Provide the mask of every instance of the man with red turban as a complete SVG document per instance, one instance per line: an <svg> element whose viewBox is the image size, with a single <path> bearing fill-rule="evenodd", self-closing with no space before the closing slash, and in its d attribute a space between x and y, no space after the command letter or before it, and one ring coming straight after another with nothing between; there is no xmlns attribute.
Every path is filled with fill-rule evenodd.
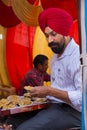
<svg viewBox="0 0 87 130"><path fill-rule="evenodd" d="M51 86L49 87L41 86L33 88L32 88L30 92L31 96L43 97L47 97L50 101L51 103L49 107L45 109L40 111L35 115L20 125L19 126L16 130L65 130L70 128L75 127L81 126L81 115L82 91L81 93L82 81L80 67L80 57L79 46L75 43L74 39L70 37L69 33L73 22L71 15L69 14L64 10L57 8L50 8L41 12L39 16L39 24L41 29L45 35L48 42L48 45L52 50L55 53L51 61Z"/></svg>

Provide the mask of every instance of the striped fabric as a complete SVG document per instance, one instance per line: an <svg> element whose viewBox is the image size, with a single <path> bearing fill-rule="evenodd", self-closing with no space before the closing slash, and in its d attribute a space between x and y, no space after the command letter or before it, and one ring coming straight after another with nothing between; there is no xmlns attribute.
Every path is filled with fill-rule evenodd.
<svg viewBox="0 0 87 130"><path fill-rule="evenodd" d="M53 57L51 63L51 86L55 88L58 88L59 89L68 91L68 95L71 102L71 106L76 109L76 110L81 111L82 107L82 79L81 74L80 61L80 57L79 46L75 43L76 42L72 39L68 45L67 46L62 56L58 58L56 54ZM49 98L55 102L55 101L60 102L64 102L53 97L49 96L48 98Z"/></svg>

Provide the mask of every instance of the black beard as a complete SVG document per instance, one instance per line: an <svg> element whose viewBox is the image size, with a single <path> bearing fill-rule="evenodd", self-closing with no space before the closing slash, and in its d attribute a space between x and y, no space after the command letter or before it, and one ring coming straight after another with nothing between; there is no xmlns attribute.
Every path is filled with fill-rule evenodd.
<svg viewBox="0 0 87 130"><path fill-rule="evenodd" d="M63 43L59 44L61 43L56 42L52 42L47 45L52 49L52 51L57 54L62 54L62 53L64 50L65 44Z"/></svg>

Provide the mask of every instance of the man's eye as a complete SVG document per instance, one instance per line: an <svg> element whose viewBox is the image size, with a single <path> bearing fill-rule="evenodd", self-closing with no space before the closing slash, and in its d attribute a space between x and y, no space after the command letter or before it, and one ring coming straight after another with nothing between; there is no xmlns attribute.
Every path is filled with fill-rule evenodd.
<svg viewBox="0 0 87 130"><path fill-rule="evenodd" d="M53 33L50 35L55 36L57 35L57 33Z"/></svg>
<svg viewBox="0 0 87 130"><path fill-rule="evenodd" d="M45 35L47 39L49 36L49 35Z"/></svg>

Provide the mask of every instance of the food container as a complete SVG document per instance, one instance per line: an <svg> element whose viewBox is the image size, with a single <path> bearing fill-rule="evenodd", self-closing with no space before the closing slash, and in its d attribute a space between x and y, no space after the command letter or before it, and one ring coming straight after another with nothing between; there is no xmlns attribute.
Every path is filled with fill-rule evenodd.
<svg viewBox="0 0 87 130"><path fill-rule="evenodd" d="M6 116L7 115L20 113L25 112L32 111L45 108L49 106L50 102L49 104L49 101L44 101L46 102L33 102L29 105L21 106L16 106L18 107L8 109L0 110L0 115L2 116Z"/></svg>

